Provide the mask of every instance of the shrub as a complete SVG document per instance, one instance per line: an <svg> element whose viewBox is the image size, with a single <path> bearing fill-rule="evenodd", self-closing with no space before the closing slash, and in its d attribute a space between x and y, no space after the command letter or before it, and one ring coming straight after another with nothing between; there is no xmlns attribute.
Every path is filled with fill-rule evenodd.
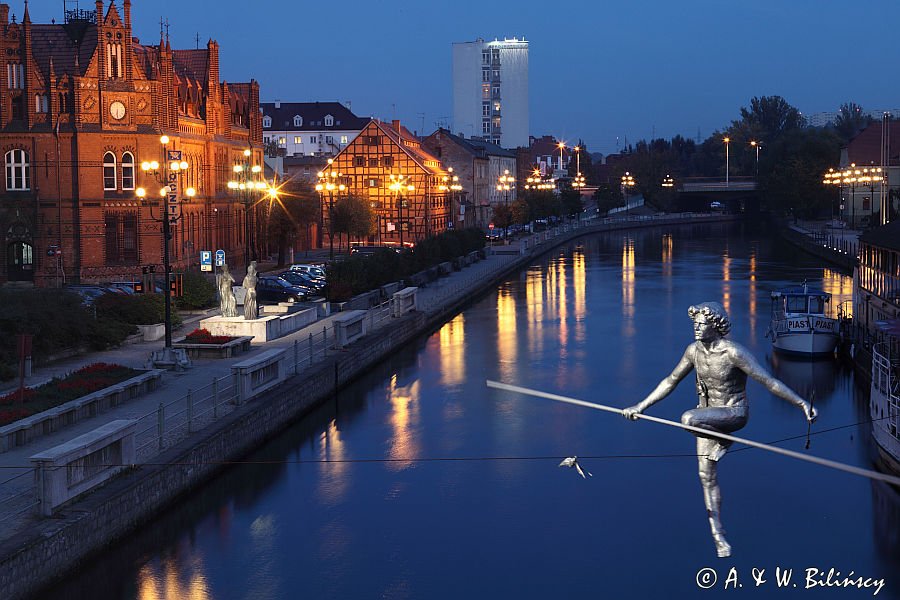
<svg viewBox="0 0 900 600"><path fill-rule="evenodd" d="M183 295L177 299L178 308L188 310L204 309L215 305L217 298L217 289L215 283L202 274L194 271L188 271L183 274Z"/></svg>
<svg viewBox="0 0 900 600"><path fill-rule="evenodd" d="M164 298L161 294L142 294L132 295L106 294L95 301L97 319L114 320L133 325L148 325L163 322L165 317Z"/></svg>
<svg viewBox="0 0 900 600"><path fill-rule="evenodd" d="M222 336L212 335L207 329L196 329L185 336L185 342L199 344L212 344L210 345L224 344L237 338L230 336Z"/></svg>

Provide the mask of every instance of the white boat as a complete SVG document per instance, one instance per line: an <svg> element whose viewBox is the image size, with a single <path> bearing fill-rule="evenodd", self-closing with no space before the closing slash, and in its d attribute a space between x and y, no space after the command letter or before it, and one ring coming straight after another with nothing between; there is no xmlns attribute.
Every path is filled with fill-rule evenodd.
<svg viewBox="0 0 900 600"><path fill-rule="evenodd" d="M873 436L877 444L881 461L892 471L900 473L900 400L900 358L896 344L892 350L890 342L874 344L872 352L872 379L870 393L870 415L872 420Z"/></svg>
<svg viewBox="0 0 900 600"><path fill-rule="evenodd" d="M826 312L832 296L824 291L810 289L805 281L802 286L787 288L772 293L772 316L767 336L771 338L774 350L789 354L812 357L833 354L840 338L839 320L828 316Z"/></svg>

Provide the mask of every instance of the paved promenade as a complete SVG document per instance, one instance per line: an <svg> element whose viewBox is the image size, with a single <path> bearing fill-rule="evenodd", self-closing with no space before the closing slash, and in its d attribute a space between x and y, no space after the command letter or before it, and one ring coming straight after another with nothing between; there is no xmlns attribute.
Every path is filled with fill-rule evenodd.
<svg viewBox="0 0 900 600"><path fill-rule="evenodd" d="M199 390L209 387L211 381L229 376L233 364L253 357L266 350L292 348L297 341L305 346L314 336L317 342L332 336L332 322L340 313L334 313L290 335L264 343L251 345L251 350L230 359L195 359L191 368L181 371L165 371L159 388L94 417L82 420L55 433L37 438L33 442L0 454L0 540L8 539L34 519L33 508L36 502L32 492L34 484L30 457L116 419L137 419L155 421L158 407L184 396L188 390ZM440 306L476 281L489 280L493 274L507 266L519 257L518 246L506 246L514 253L495 254L419 289L417 296L420 309L427 311ZM101 362L117 363L134 368L144 368L151 352L163 346L163 341L125 345L116 349L77 356L37 370L25 383L32 385L41 383L55 376L61 376L86 365ZM175 335L175 339L194 329L203 315L184 315L184 323ZM139 439L136 444L151 451L139 453L139 463L151 461L157 453L153 443L145 444ZM327 344L323 344L323 351L308 362L312 367L329 355Z"/></svg>

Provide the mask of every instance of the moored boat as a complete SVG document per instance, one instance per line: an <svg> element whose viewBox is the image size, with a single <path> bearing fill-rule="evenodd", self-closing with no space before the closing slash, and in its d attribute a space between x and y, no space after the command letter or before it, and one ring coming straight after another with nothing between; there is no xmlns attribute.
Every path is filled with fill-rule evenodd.
<svg viewBox="0 0 900 600"><path fill-rule="evenodd" d="M830 306L831 295L821 290L811 289L805 281L801 286L786 288L772 293L772 316L767 336L771 338L774 350L800 356L824 356L833 354L840 338L839 320L830 316L826 312Z"/></svg>
<svg viewBox="0 0 900 600"><path fill-rule="evenodd" d="M897 348L889 342L874 344L872 351L872 379L870 391L870 415L872 419L873 436L877 444L881 462L892 471L900 474L900 400L900 357L897 352Z"/></svg>

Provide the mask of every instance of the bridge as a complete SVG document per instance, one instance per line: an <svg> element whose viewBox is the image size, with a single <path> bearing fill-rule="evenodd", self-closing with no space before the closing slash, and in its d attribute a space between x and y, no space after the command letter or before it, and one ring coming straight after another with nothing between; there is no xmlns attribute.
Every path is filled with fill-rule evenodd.
<svg viewBox="0 0 900 600"><path fill-rule="evenodd" d="M757 181L755 177L729 177L727 181L725 178L686 178L676 182L675 190L677 197L676 202L679 210L701 210L708 209L713 202L718 202L726 212L755 212L758 206Z"/></svg>

